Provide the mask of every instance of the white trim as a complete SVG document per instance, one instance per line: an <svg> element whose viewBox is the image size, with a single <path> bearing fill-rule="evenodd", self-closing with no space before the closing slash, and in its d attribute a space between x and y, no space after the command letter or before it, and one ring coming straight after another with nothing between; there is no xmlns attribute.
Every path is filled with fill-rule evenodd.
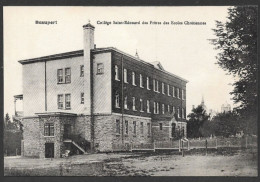
<svg viewBox="0 0 260 182"><path fill-rule="evenodd" d="M123 116L131 117L143 119L150 119L151 121L151 117L135 116L136 115L123 114L124 115ZM116 113L112 112L112 115L115 115L122 116L122 115L121 113Z"/></svg>

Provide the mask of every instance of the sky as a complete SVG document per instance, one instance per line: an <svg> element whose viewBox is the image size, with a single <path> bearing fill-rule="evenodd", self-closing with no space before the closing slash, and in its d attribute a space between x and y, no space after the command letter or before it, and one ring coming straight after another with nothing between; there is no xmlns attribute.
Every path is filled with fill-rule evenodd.
<svg viewBox="0 0 260 182"><path fill-rule="evenodd" d="M148 62L159 61L166 70L188 80L187 87L187 114L191 112L192 104L196 106L201 103L202 95L208 109L212 109L219 112L223 103L228 102L233 107L232 97L229 93L233 90L232 83L234 82L234 78L221 69L216 63L216 56L219 50L214 50L214 46L210 44L209 39L215 38L214 34L212 30L215 26L215 20L226 22L227 13L227 7L223 6L206 6L202 7L198 6L190 7L186 6L156 7L47 7L49 6L41 7L16 7L4 7L4 113L14 114L14 95L23 94L22 85L22 66L18 61L20 60L83 49L83 25L89 22L95 26L95 43L97 48L104 47L115 47L120 50L134 56L137 50L140 59ZM140 21L140 25L97 24L98 21L102 22L105 21L111 22L116 21ZM206 22L206 25L172 25L171 21L178 22L191 21L202 22ZM36 24L37 19L39 21L57 21L57 24L50 25L42 24ZM160 22L163 24L150 24L150 21L156 22ZM18 109L22 110L22 105L17 104ZM163 21L171 23L164 26ZM143 21L148 21L146 25L142 24Z"/></svg>

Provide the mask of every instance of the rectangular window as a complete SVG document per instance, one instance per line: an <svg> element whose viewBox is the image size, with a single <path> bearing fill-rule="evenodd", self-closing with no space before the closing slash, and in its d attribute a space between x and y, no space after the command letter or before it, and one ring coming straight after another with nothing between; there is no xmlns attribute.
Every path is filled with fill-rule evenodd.
<svg viewBox="0 0 260 182"><path fill-rule="evenodd" d="M156 83L156 91L159 92L159 81L156 81L157 85Z"/></svg>
<svg viewBox="0 0 260 182"><path fill-rule="evenodd" d="M58 69L57 72L57 79L58 83L63 83L63 70L62 69Z"/></svg>
<svg viewBox="0 0 260 182"><path fill-rule="evenodd" d="M124 83L128 83L127 78L127 69L124 69Z"/></svg>
<svg viewBox="0 0 260 182"><path fill-rule="evenodd" d="M71 95L69 94L65 94L65 107L66 109L70 109L71 107Z"/></svg>
<svg viewBox="0 0 260 182"><path fill-rule="evenodd" d="M168 105L168 107L167 112L170 113L170 105Z"/></svg>
<svg viewBox="0 0 260 182"><path fill-rule="evenodd" d="M52 123L45 123L44 126L44 136L54 136L54 124Z"/></svg>
<svg viewBox="0 0 260 182"><path fill-rule="evenodd" d="M175 107L173 105L173 114L175 114Z"/></svg>
<svg viewBox="0 0 260 182"><path fill-rule="evenodd" d="M124 109L128 109L127 100L127 96L125 96L124 101Z"/></svg>
<svg viewBox="0 0 260 182"><path fill-rule="evenodd" d="M162 104L162 114L166 113L165 112L165 106L166 105Z"/></svg>
<svg viewBox="0 0 260 182"><path fill-rule="evenodd" d="M171 86L167 85L167 93L169 97L170 95L170 87Z"/></svg>
<svg viewBox="0 0 260 182"><path fill-rule="evenodd" d="M115 99L115 106L116 108L120 108L119 102L120 104L119 98L119 94L116 94Z"/></svg>
<svg viewBox="0 0 260 182"><path fill-rule="evenodd" d="M58 109L63 109L63 96L64 95L60 94L58 96Z"/></svg>
<svg viewBox="0 0 260 182"><path fill-rule="evenodd" d="M180 98L180 91L178 87L177 90L177 98Z"/></svg>
<svg viewBox="0 0 260 182"><path fill-rule="evenodd" d="M142 121L140 124L140 132L142 136L144 133L144 126Z"/></svg>
<svg viewBox="0 0 260 182"><path fill-rule="evenodd" d="M177 108L177 115L179 119L180 117L180 110L181 109Z"/></svg>
<svg viewBox="0 0 260 182"><path fill-rule="evenodd" d="M128 121L126 119L125 124L125 134L128 134Z"/></svg>
<svg viewBox="0 0 260 182"><path fill-rule="evenodd" d="M156 91L156 83L154 78L153 81L153 91Z"/></svg>
<svg viewBox="0 0 260 182"><path fill-rule="evenodd" d="M175 97L175 87L173 85L173 89L172 96Z"/></svg>
<svg viewBox="0 0 260 182"><path fill-rule="evenodd" d="M116 120L116 133L119 134L120 134L120 120Z"/></svg>
<svg viewBox="0 0 260 182"><path fill-rule="evenodd" d="M136 121L133 121L133 134L136 135Z"/></svg>
<svg viewBox="0 0 260 182"><path fill-rule="evenodd" d="M182 118L185 119L185 111L183 107L182 110Z"/></svg>
<svg viewBox="0 0 260 182"><path fill-rule="evenodd" d="M182 99L185 100L185 92L182 88Z"/></svg>
<svg viewBox="0 0 260 182"><path fill-rule="evenodd" d="M150 102L151 101L147 100L147 113L150 113Z"/></svg>
<svg viewBox="0 0 260 182"><path fill-rule="evenodd" d="M162 83L162 94L165 94L164 87L164 83Z"/></svg>
<svg viewBox="0 0 260 182"><path fill-rule="evenodd" d="M140 87L143 88L143 78L141 74L140 75Z"/></svg>
<svg viewBox="0 0 260 182"><path fill-rule="evenodd" d="M159 103L157 101L157 107L156 111L157 109L157 114L161 114L160 113Z"/></svg>
<svg viewBox="0 0 260 182"><path fill-rule="evenodd" d="M147 90L150 90L149 79L149 77L147 77Z"/></svg>
<svg viewBox="0 0 260 182"><path fill-rule="evenodd" d="M143 111L143 101L144 100L140 99L140 111Z"/></svg>
<svg viewBox="0 0 260 182"><path fill-rule="evenodd" d="M83 77L84 75L84 65L80 65L80 77Z"/></svg>
<svg viewBox="0 0 260 182"><path fill-rule="evenodd" d="M81 104L84 104L84 93L81 93Z"/></svg>
<svg viewBox="0 0 260 182"><path fill-rule="evenodd" d="M162 130L162 123L159 123L159 129Z"/></svg>
<svg viewBox="0 0 260 182"><path fill-rule="evenodd" d="M104 64L102 63L97 63L97 74L103 74L104 72Z"/></svg>
<svg viewBox="0 0 260 182"><path fill-rule="evenodd" d="M132 85L136 86L135 79L135 72L132 72Z"/></svg>
<svg viewBox="0 0 260 182"><path fill-rule="evenodd" d="M115 80L120 81L119 78L119 70L117 65L115 65Z"/></svg>
<svg viewBox="0 0 260 182"><path fill-rule="evenodd" d="M65 68L65 83L71 83L71 69L69 68Z"/></svg>
<svg viewBox="0 0 260 182"><path fill-rule="evenodd" d="M133 107L132 109L135 111L136 111L135 102L135 97L132 97L132 101Z"/></svg>
<svg viewBox="0 0 260 182"><path fill-rule="evenodd" d="M151 124L149 123L147 123L148 135L149 137L151 134Z"/></svg>
<svg viewBox="0 0 260 182"><path fill-rule="evenodd" d="M154 102L154 114L156 114L156 102Z"/></svg>

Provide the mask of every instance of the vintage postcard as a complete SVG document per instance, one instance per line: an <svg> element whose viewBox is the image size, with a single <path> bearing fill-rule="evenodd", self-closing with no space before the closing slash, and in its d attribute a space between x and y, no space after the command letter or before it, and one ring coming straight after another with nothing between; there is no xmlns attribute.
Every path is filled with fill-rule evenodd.
<svg viewBox="0 0 260 182"><path fill-rule="evenodd" d="M4 70L4 176L239 176L258 177L257 122L257 20L258 10L257 6L121 6L3 6Z"/></svg>

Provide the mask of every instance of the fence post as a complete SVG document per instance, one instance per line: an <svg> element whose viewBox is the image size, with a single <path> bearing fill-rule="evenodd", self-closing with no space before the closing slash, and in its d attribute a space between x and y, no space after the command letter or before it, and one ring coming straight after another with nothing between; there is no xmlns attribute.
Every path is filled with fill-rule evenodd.
<svg viewBox="0 0 260 182"><path fill-rule="evenodd" d="M179 152L181 152L181 140L179 140Z"/></svg>
<svg viewBox="0 0 260 182"><path fill-rule="evenodd" d="M205 140L206 148L206 157L207 155L207 139Z"/></svg>
<svg viewBox="0 0 260 182"><path fill-rule="evenodd" d="M190 141L188 139L188 150L190 150Z"/></svg>

